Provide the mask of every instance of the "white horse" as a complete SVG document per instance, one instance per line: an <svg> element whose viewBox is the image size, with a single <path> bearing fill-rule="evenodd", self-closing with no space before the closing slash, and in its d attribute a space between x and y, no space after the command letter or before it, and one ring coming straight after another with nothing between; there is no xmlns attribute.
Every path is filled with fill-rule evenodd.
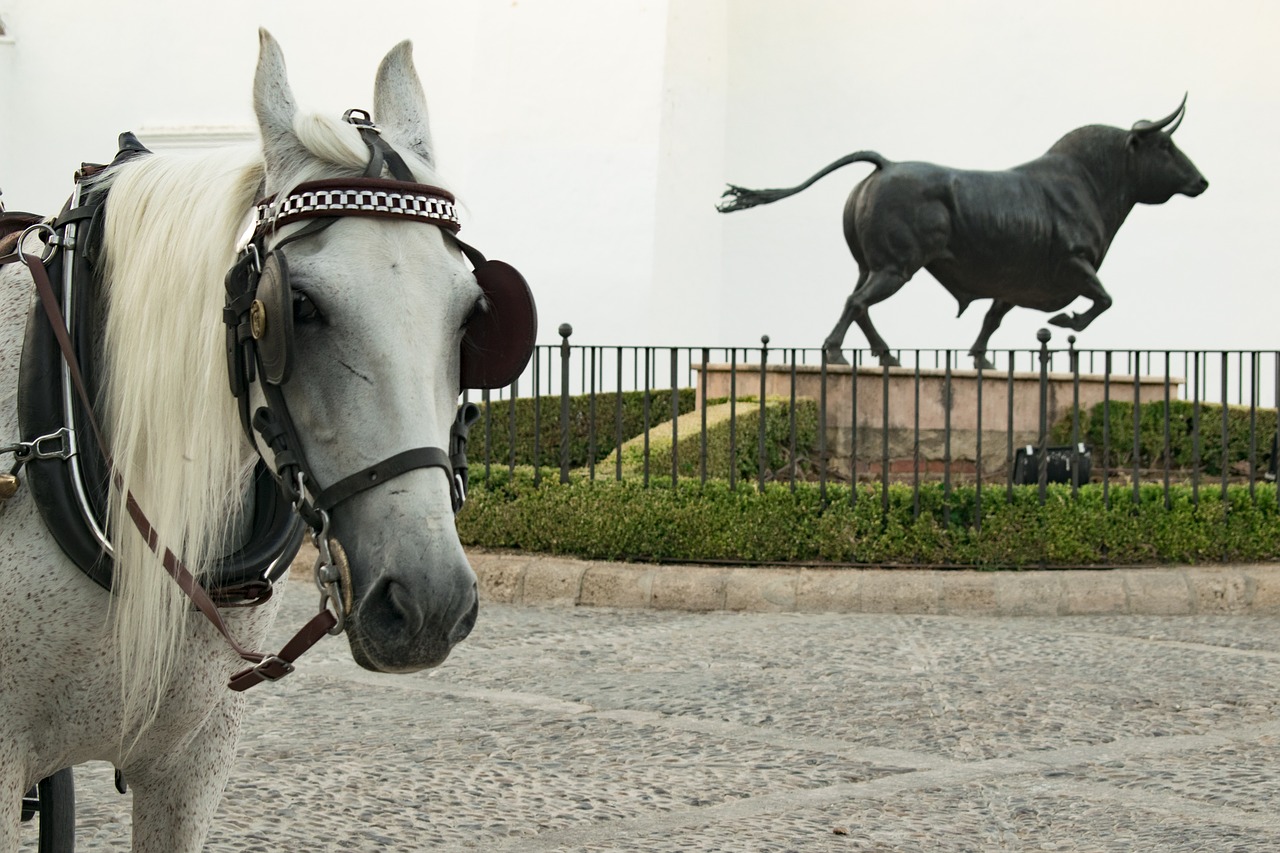
<svg viewBox="0 0 1280 853"><path fill-rule="evenodd" d="M368 127L297 112L277 42L263 31L253 93L263 146L201 154L139 156L108 170L106 215L101 416L117 478L109 499L116 588L109 594L76 569L47 532L25 484L0 513L0 778L7 804L0 818L0 851L18 850L20 797L35 781L80 762L105 759L123 770L133 792L133 850L169 853L201 849L234 758L245 694L227 690L228 677L244 663L207 621L193 610L125 514L123 495L132 493L166 546L199 576L249 525L249 473L260 455L274 459L262 440L249 442L227 379L224 275L236 260L236 242L263 192L283 200L299 183L367 174L373 148ZM444 228L359 214L336 219L289 244L286 310L292 310L291 378L280 386L309 470L308 488L332 484L410 448L448 448L458 400L464 326L488 302L459 245ZM439 664L475 624L476 580L454 531L454 476L442 466L427 463L343 500L332 508L330 532L350 561L338 597L353 656L365 668L406 673ZM438 186L422 88L406 41L387 54L376 75L373 116L390 159L399 158L417 183ZM19 436L13 402L33 279L19 263L0 276L0 445ZM246 647L259 648L279 601L222 612L232 634ZM269 252L310 222L268 228L263 248ZM250 387L252 409L264 402L261 380Z"/></svg>

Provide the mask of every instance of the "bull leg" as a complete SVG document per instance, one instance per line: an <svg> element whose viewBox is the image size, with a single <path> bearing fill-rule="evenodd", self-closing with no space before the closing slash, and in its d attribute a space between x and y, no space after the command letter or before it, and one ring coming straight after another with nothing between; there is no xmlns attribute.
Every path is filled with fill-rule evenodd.
<svg viewBox="0 0 1280 853"><path fill-rule="evenodd" d="M1004 316L1014 307L1012 303L1003 300L995 299L984 318L980 333L969 353L973 358L976 370L994 369L994 365L986 356L989 340L993 333L998 329Z"/></svg>
<svg viewBox="0 0 1280 853"><path fill-rule="evenodd" d="M867 309L897 292L910 277L897 273L876 271L862 274L854 291L848 298L838 322L824 342L828 363L847 363L840 352L840 347L851 323L856 322L864 334L872 351L879 359L882 366L898 366L899 362L889 354L888 345L880 336L870 320Z"/></svg>
<svg viewBox="0 0 1280 853"><path fill-rule="evenodd" d="M827 364L848 365L848 361L843 355L841 347L849 326L853 323L853 315L851 305L853 299L864 287L868 279L868 273L864 270L860 270L859 276L853 292L847 299L841 315L832 331L823 342Z"/></svg>
<svg viewBox="0 0 1280 853"><path fill-rule="evenodd" d="M1078 332L1083 330L1098 316L1110 307L1113 300L1103 287L1092 264L1081 258L1077 258L1072 261L1078 277L1081 281L1079 289L1081 295L1093 301L1091 307L1083 313L1060 313L1049 319L1050 324L1071 329Z"/></svg>

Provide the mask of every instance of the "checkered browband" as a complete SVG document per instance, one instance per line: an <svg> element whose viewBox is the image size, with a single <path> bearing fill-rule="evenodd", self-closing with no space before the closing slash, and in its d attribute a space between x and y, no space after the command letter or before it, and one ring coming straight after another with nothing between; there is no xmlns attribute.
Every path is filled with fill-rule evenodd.
<svg viewBox="0 0 1280 853"><path fill-rule="evenodd" d="M303 219L353 215L386 217L428 223L457 232L460 228L453 195L445 190L427 185L373 178L347 178L310 182L298 185L283 200L267 199L256 205L255 234L261 234Z"/></svg>

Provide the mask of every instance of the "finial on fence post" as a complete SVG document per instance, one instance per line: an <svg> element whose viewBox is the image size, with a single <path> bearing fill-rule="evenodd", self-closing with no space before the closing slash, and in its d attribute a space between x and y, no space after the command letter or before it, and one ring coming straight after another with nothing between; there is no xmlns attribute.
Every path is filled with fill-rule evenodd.
<svg viewBox="0 0 1280 853"><path fill-rule="evenodd" d="M1035 335L1040 343L1040 381L1038 479L1039 501L1041 505L1045 504L1047 493L1047 465L1048 459L1047 428L1048 374L1049 358L1048 343L1052 337L1048 328L1040 328Z"/></svg>
<svg viewBox="0 0 1280 853"><path fill-rule="evenodd" d="M562 323L557 330L562 339L560 348L561 354L561 373L560 438L560 484L569 483L569 443L570 399L569 395L570 351L569 338L574 330L569 323Z"/></svg>
<svg viewBox="0 0 1280 853"><path fill-rule="evenodd" d="M764 488L766 469L766 391L768 346L770 338L767 334L761 336L761 352L759 394L758 439L757 455L758 491L763 492Z"/></svg>

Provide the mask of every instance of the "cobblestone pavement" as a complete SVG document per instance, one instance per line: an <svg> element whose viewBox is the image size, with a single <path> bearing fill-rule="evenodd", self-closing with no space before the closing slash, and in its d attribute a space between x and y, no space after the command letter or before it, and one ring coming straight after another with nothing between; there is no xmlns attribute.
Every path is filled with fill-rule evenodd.
<svg viewBox="0 0 1280 853"><path fill-rule="evenodd" d="M389 677L357 669L340 638L324 641L285 682L253 690L239 758L207 848L213 851L346 851L403 850L566 851L1262 851L1280 848L1280 617L1255 615L994 617L937 615L687 612L488 604L473 635L437 671ZM79 851L126 849L129 798L115 795L107 765L78 767ZM278 643L308 616L316 600L306 582L293 579L276 633Z"/></svg>

